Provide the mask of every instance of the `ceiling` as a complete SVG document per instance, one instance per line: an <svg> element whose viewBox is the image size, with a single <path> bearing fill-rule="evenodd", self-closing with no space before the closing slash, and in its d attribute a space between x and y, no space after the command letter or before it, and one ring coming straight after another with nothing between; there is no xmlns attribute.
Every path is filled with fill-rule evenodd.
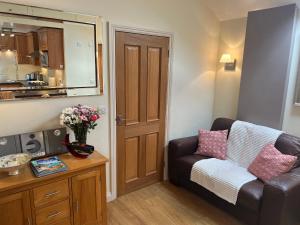
<svg viewBox="0 0 300 225"><path fill-rule="evenodd" d="M204 4L208 6L216 15L220 20L226 20L244 17L246 17L249 10L250 11L274 7L288 4L293 3L297 3L299 7L300 5L300 0L201 0Z"/></svg>

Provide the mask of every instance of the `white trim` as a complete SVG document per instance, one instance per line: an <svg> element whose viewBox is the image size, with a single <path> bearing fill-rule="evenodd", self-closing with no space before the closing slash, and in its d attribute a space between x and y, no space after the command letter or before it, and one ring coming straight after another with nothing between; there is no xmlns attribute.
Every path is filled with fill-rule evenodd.
<svg viewBox="0 0 300 225"><path fill-rule="evenodd" d="M109 24L109 43L110 75L110 117L110 121L111 133L110 137L111 155L111 187L110 200L116 199L117 195L117 181L116 177L117 171L116 143L116 124L115 120L116 116L116 84L115 80L116 76L115 71L115 33L118 31L141 34L159 36L167 37L170 39L169 50L169 60L168 83L167 103L166 116L166 121L165 144L166 147L169 139L169 126L170 112L169 108L170 108L172 76L173 49L174 37L174 33L153 30L123 26L113 24ZM167 165L166 163L164 173L164 179L167 179ZM165 160L167 159L165 150Z"/></svg>
<svg viewBox="0 0 300 225"><path fill-rule="evenodd" d="M112 197L112 192L107 192L107 202L110 202L114 200Z"/></svg>

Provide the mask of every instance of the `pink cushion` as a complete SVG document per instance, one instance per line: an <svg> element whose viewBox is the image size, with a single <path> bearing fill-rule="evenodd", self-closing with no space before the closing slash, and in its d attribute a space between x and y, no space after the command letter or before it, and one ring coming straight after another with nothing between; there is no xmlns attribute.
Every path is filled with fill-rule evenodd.
<svg viewBox="0 0 300 225"><path fill-rule="evenodd" d="M199 144L197 152L194 154L200 154L206 156L213 157L218 159L222 159L222 160L226 158L227 146L227 140L228 130L220 131L213 131L199 130Z"/></svg>
<svg viewBox="0 0 300 225"><path fill-rule="evenodd" d="M295 163L298 157L294 156L288 155L283 154L274 147L273 144L267 144L262 150L259 154L251 164L248 169L249 171L250 172L259 178L264 181L267 181L279 175L287 172L291 170Z"/></svg>

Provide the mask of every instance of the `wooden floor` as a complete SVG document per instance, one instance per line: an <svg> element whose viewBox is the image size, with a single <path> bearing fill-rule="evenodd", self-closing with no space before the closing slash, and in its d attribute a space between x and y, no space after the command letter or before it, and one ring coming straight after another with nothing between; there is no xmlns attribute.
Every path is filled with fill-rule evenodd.
<svg viewBox="0 0 300 225"><path fill-rule="evenodd" d="M108 204L108 224L111 225L240 225L242 224L229 215L210 204L194 194L168 183L159 183L148 187L126 195L121 197L114 201Z"/></svg>

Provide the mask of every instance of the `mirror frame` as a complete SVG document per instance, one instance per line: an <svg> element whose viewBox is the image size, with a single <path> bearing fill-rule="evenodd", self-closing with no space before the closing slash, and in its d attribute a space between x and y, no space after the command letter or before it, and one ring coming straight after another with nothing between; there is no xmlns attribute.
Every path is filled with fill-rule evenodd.
<svg viewBox="0 0 300 225"><path fill-rule="evenodd" d="M40 96L31 97L29 93L25 98L25 96L12 99L0 99L1 102L6 101L14 101L32 99L51 98L62 98L84 96L98 96L104 94L103 83L103 26L103 22L102 17L98 16L87 15L50 9L31 6L0 2L0 15L21 16L25 18L34 19L39 19L47 22L56 21L75 22L73 23L93 25L95 33L95 72L96 86L90 87L71 87L53 88L21 90L11 90L14 91L19 91L23 93L28 93L33 92L37 93L39 91L41 92ZM62 95L55 95L50 97L54 92L58 94L64 94ZM73 92L72 95L68 96L68 91ZM0 93L5 91L0 89ZM82 93L84 89L87 93Z"/></svg>

